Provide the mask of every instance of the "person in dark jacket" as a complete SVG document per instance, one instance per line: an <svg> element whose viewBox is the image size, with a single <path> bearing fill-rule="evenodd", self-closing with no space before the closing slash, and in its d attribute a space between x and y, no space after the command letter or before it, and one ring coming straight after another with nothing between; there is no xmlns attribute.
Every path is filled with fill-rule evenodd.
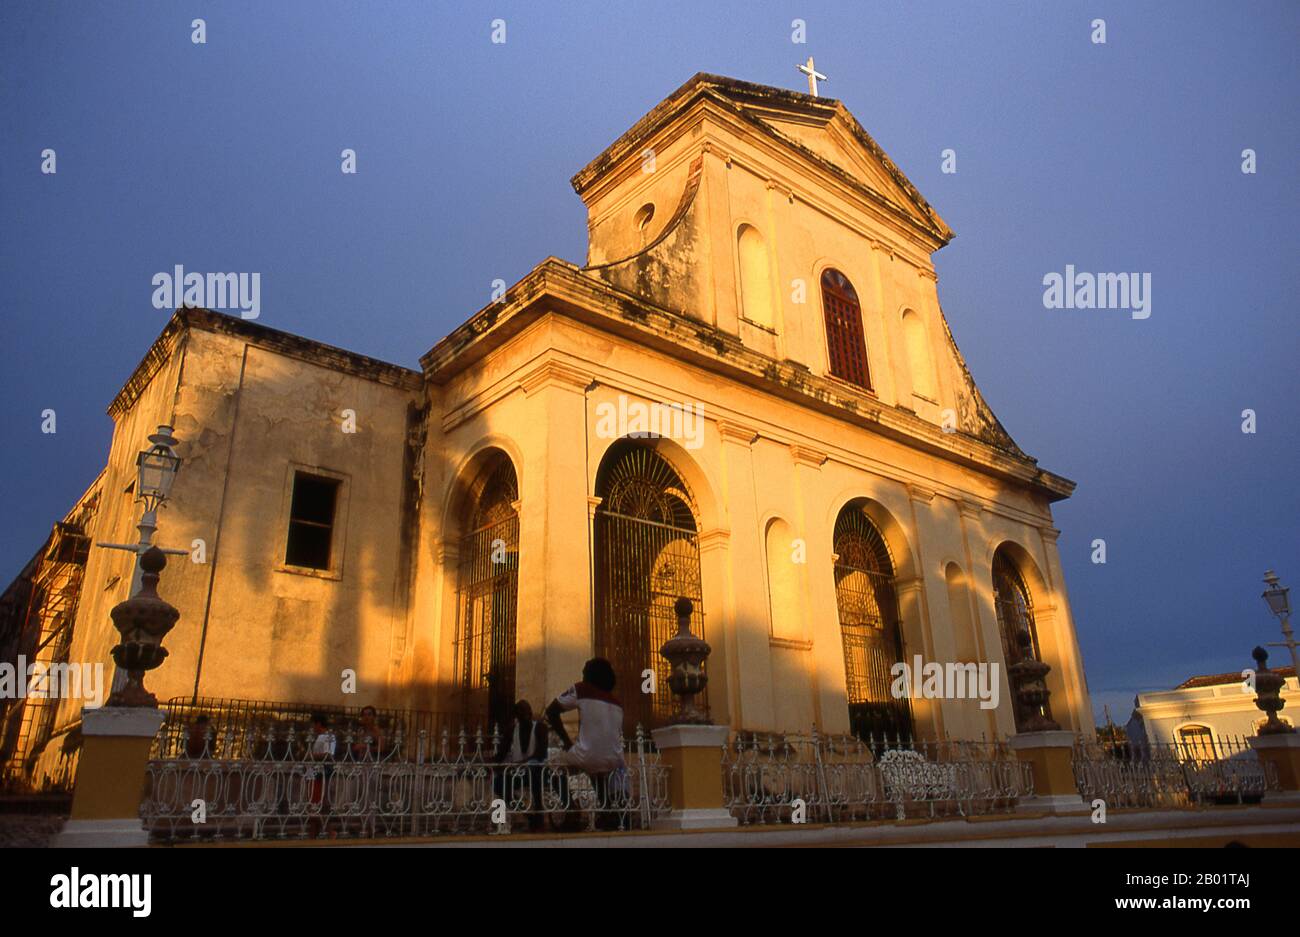
<svg viewBox="0 0 1300 937"><path fill-rule="evenodd" d="M506 800L508 806L518 795L521 777L527 776L532 808L528 811L528 824L531 831L538 831L543 825L542 800L542 772L548 754L549 736L546 724L541 720L534 719L531 705L525 700L519 700L514 704L513 718L491 760L495 766L494 789L497 796Z"/></svg>

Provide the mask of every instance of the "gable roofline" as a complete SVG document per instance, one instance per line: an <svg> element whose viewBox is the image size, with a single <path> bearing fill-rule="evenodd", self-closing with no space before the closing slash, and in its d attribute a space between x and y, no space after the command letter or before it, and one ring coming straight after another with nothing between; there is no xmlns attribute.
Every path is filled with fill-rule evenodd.
<svg viewBox="0 0 1300 937"><path fill-rule="evenodd" d="M578 196L583 196L608 170L634 152L640 142L662 129L700 98L705 96L788 148L870 200L883 205L907 221L926 230L942 247L956 235L841 101L702 72L698 73L660 102L569 180ZM760 109L810 117L817 123L826 124L838 119L853 138L870 153L907 197L914 214L842 167L781 132L756 111Z"/></svg>
<svg viewBox="0 0 1300 937"><path fill-rule="evenodd" d="M198 307L184 307L176 310L108 406L107 414L115 419L133 405L154 377L170 359L183 335L193 329L238 337L260 348L321 365L359 377L406 389L417 390L423 386L421 372L225 314Z"/></svg>

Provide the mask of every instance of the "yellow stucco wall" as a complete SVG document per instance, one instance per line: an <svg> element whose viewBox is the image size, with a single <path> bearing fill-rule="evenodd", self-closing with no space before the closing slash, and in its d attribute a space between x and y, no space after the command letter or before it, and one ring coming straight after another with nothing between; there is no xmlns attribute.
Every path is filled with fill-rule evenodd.
<svg viewBox="0 0 1300 937"><path fill-rule="evenodd" d="M686 482L699 506L706 634L713 645L711 699L717 717L748 728L846 730L843 663L831 567L831 535L838 510L855 498L870 498L897 565L907 654L922 653L926 660L952 661L957 653L944 568L953 562L970 573L978 645L985 660L1002 658L990 583L993 550L1007 540L1024 548L1044 652L1053 664L1054 713L1068 729L1090 726L1048 505L929 455L681 364L630 342L614 341L594 329L554 315L544 317L496 353L500 360L516 360L520 368L460 379L445 389L448 399L493 401L429 446L443 446L442 464L464 466L485 447L498 447L515 458L521 492L520 687L537 702L571 683L591 645L587 504L604 453L616 439L599 437L597 408L618 399L701 404L705 417L704 446L690 451L679 441L659 440L658 447ZM808 546L802 600L808 631L803 641L771 640L764 533L771 519L782 518ZM967 702L917 703L932 732L974 737L988 733L990 716ZM427 593L416 608L416 635L432 636L438 629L417 624L434 605ZM436 594L437 564L424 555L420 583ZM1006 705L996 717L1004 734L1012 729ZM442 655L451 653L445 634L455 619L444 616ZM524 389L537 375L550 375L531 391ZM444 588L450 590L455 572L445 569Z"/></svg>

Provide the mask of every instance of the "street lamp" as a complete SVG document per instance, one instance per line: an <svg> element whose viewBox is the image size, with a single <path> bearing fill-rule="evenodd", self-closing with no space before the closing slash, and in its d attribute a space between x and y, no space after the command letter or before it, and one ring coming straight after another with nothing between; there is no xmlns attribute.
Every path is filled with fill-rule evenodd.
<svg viewBox="0 0 1300 937"><path fill-rule="evenodd" d="M172 427L165 425L159 425L157 432L147 437L152 447L139 453L137 459L137 497L144 502L146 514L153 514L168 497L175 479L181 460L175 453L173 447L178 441L171 435Z"/></svg>
<svg viewBox="0 0 1300 937"><path fill-rule="evenodd" d="M1289 588L1281 586L1275 572L1270 570L1265 573L1264 582L1270 587L1261 594L1270 610L1281 621L1281 628L1285 641L1271 643L1267 646L1285 647L1289 649L1296 672L1296 676L1300 679L1300 658L1297 654L1297 646L1290 623Z"/></svg>
<svg viewBox="0 0 1300 937"><path fill-rule="evenodd" d="M136 557L129 596L134 596L140 591L142 572L139 559L151 546L157 527L157 511L167 500L181 462L173 447L179 442L172 434L172 426L164 424L158 426L157 431L148 437L151 447L140 452L137 457L136 500L143 502L144 510L137 526L140 538L136 544L97 543L97 546L132 552ZM182 554L188 551L164 549L163 553Z"/></svg>
<svg viewBox="0 0 1300 937"><path fill-rule="evenodd" d="M182 459L175 454L173 447L179 441L172 436L171 425L161 424L148 440L153 446L138 453L136 497L145 507L137 527L140 533L139 542L132 548L137 555L130 595L140 592L142 572L139 559L151 546L157 527L156 512L167 501Z"/></svg>
<svg viewBox="0 0 1300 937"><path fill-rule="evenodd" d="M96 543L100 547L126 551L134 555L132 580L127 599L133 599L142 592L143 580L142 558L153 548L152 540L157 528L156 513L168 498L181 462L173 447L179 442L172 435L172 426L164 424L157 426L157 431L148 437L151 447L139 453L136 460L137 474L135 489L136 499L143 502L144 510L137 526L140 540L135 544ZM127 670L120 665L113 675L112 689L115 699L123 692L128 680ZM162 553L184 555L189 551L163 548Z"/></svg>

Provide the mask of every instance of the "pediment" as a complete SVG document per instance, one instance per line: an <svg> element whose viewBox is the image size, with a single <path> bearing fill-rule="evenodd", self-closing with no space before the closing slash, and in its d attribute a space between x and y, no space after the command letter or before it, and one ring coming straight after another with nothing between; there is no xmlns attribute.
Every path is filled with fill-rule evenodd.
<svg viewBox="0 0 1300 937"><path fill-rule="evenodd" d="M719 95L768 131L827 167L831 167L931 232L943 244L952 238L953 232L876 142L840 101L719 78L714 88Z"/></svg>
<svg viewBox="0 0 1300 937"><path fill-rule="evenodd" d="M819 126L814 126L802 121L772 118L765 118L766 123L829 162L848 172L864 184L903 208L907 208L912 201L912 197L873 154L851 137L842 120L835 119Z"/></svg>
<svg viewBox="0 0 1300 937"><path fill-rule="evenodd" d="M638 158L641 143L675 121L703 97L746 121L752 127L796 151L808 161L928 233L941 246L953 238L953 232L908 179L840 101L700 72L662 101L571 179L575 191L587 201L587 192L609 177L612 170L626 161Z"/></svg>

